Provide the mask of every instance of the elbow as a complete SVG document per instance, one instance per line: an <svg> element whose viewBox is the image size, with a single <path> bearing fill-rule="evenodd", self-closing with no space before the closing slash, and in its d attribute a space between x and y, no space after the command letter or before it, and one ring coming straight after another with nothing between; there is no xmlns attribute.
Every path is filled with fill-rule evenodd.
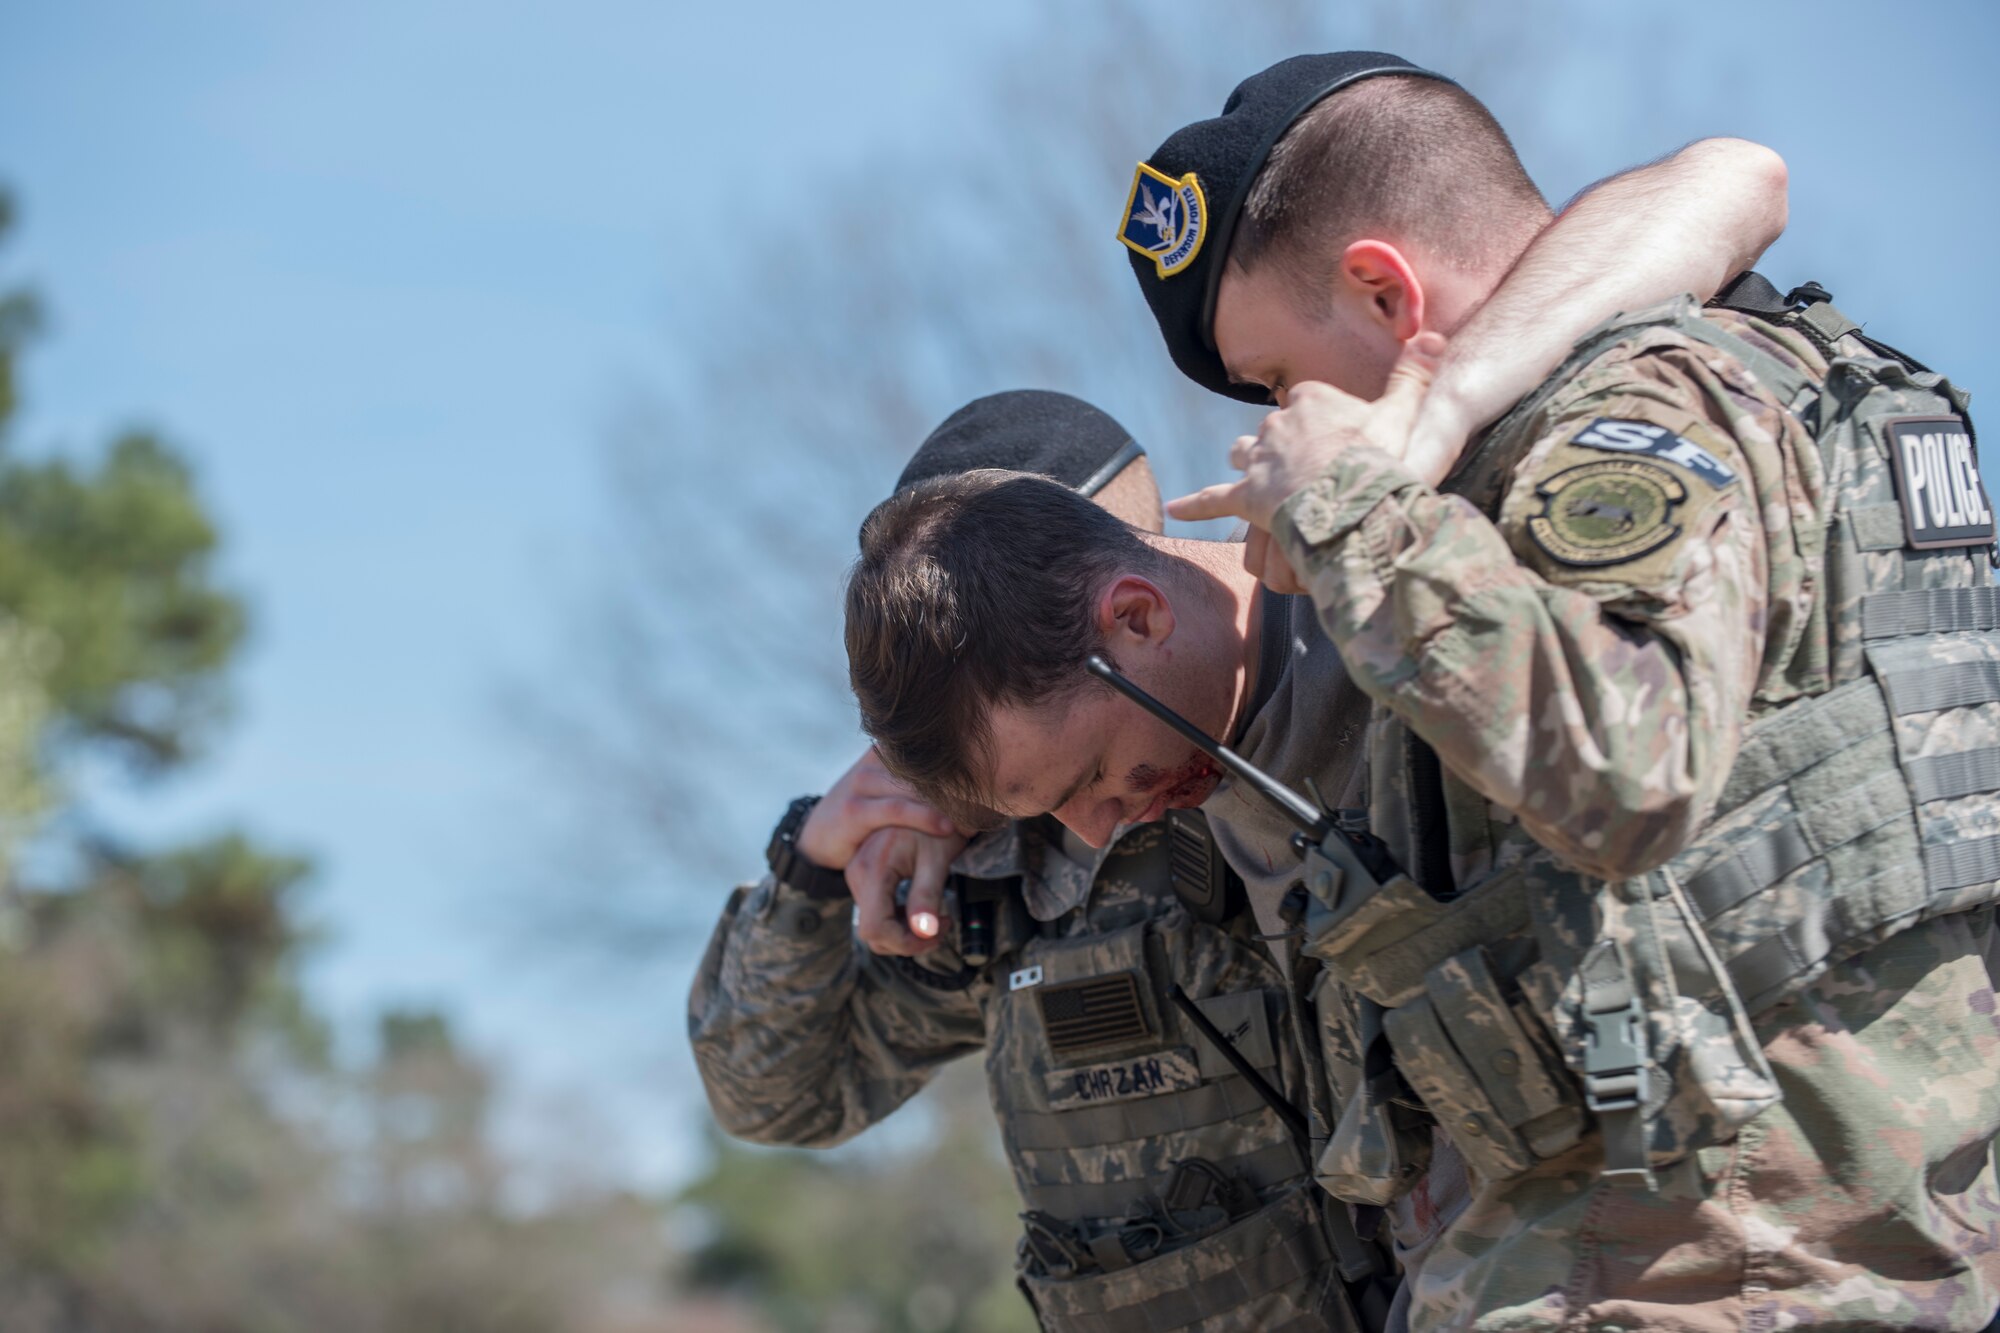
<svg viewBox="0 0 2000 1333"><path fill-rule="evenodd" d="M1614 812L1591 831L1578 838L1573 831L1548 843L1579 871L1611 883L1638 878L1666 864L1692 843L1700 826L1694 802L1688 800L1663 807L1657 804L1636 805Z"/></svg>
<svg viewBox="0 0 2000 1333"><path fill-rule="evenodd" d="M784 1099L762 1090L741 1087L704 1069L702 1074L711 1112L718 1127L730 1137L749 1143L773 1147L828 1148L853 1137L861 1126L849 1124L837 1109L811 1097Z"/></svg>
<svg viewBox="0 0 2000 1333"><path fill-rule="evenodd" d="M1783 234L1789 218L1789 174L1786 162L1779 153L1765 145L1742 139L1721 137L1698 141L1686 150L1698 168L1733 183L1734 196L1742 203L1743 233L1730 276L1754 266L1765 250Z"/></svg>

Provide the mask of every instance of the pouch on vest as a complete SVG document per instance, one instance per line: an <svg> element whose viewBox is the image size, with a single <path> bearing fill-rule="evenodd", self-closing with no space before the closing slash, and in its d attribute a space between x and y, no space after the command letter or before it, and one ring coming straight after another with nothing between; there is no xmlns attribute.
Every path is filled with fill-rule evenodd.
<svg viewBox="0 0 2000 1333"><path fill-rule="evenodd" d="M1410 1191L1428 1168L1433 1142L1429 1120L1407 1101L1383 1027L1383 1009L1373 1002L1344 994L1329 972L1319 973L1313 998L1330 1080L1334 1088L1339 1119L1315 1166L1316 1179L1335 1198L1383 1207Z"/></svg>
<svg viewBox="0 0 2000 1333"><path fill-rule="evenodd" d="M1046 1329L1056 1333L1160 1333L1193 1325L1246 1330L1299 1326L1360 1333L1361 1328L1334 1277L1329 1250L1319 1228L1313 1184L1301 1181L1246 1217L1213 1234L1113 1271L1063 1278L1026 1266L1018 1277Z"/></svg>
<svg viewBox="0 0 2000 1333"><path fill-rule="evenodd" d="M1472 1167L1490 1179L1506 1179L1566 1150L1580 1139L1584 1123L1582 1099L1553 1057L1554 1053L1523 1000L1508 993L1495 978L1484 949L1476 946L1439 963L1424 976L1424 993L1385 1015L1384 1028L1403 1074Z"/></svg>

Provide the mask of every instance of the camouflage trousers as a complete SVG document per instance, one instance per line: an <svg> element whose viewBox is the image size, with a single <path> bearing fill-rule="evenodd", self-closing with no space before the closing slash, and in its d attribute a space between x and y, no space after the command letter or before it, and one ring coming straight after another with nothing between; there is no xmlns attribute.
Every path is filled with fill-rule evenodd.
<svg viewBox="0 0 2000 1333"><path fill-rule="evenodd" d="M1599 1183L1593 1141L1504 1185L1475 1184L1473 1197L1412 1278L1410 1326L1415 1330L1686 1330L1690 1333L1794 1328L1983 1330L2000 1306L2000 1188L1996 1184L1992 1142L2000 1126L2000 1018L1994 1001L2000 942L1993 908L1913 927L1835 968L1798 999L1761 1015L1757 1030L1785 1097L1727 1144L1703 1150L1662 1172L1656 1194Z"/></svg>

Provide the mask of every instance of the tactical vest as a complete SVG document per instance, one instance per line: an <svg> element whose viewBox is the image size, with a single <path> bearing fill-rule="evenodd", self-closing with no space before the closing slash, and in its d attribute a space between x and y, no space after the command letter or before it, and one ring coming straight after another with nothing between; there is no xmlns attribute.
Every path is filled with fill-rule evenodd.
<svg viewBox="0 0 2000 1333"><path fill-rule="evenodd" d="M1381 1062L1393 1064L1470 1165L1490 1180L1509 1180L1570 1149L1596 1126L1608 1178L1651 1186L1653 1170L1733 1135L1781 1097L1749 1020L1806 988L1831 966L1916 923L2000 901L2000 601L1991 579L1992 516L1977 478L1966 394L1909 359L1867 339L1813 286L1782 299L1759 278L1731 305L1816 348L1826 368L1818 378L1707 318L1687 299L1613 321L1584 339L1552 380L1493 429L1448 485L1494 516L1507 478L1534 439L1537 409L1568 378L1611 347L1662 324L1738 359L1807 428L1823 477L1822 506L1799 546L1818 555L1818 590L1795 658L1802 695L1752 719L1717 807L1694 843L1657 871L1611 884L1568 870L1515 825L1496 849L1491 872L1441 901L1403 873L1381 882L1358 867L1307 867L1306 887L1316 900L1305 948L1358 994L1365 1013L1346 1017L1381 1045L1327 1066L1349 1075L1340 1121L1316 1169L1329 1191L1356 1202L1385 1202L1411 1186L1421 1148ZM1422 742L1379 710L1369 752L1373 778L1404 770ZM1444 806L1460 821L1485 802L1446 774ZM1445 845L1453 830L1435 824L1410 831L1413 842Z"/></svg>
<svg viewBox="0 0 2000 1333"><path fill-rule="evenodd" d="M1187 811L1127 834L1079 907L1054 922L1035 923L1021 910L1002 917L983 985L988 1079L1007 1157L1026 1207L1019 1278L1045 1329L1105 1332L1358 1329L1342 1279L1363 1283L1377 1326L1389 1291L1367 1284L1383 1268L1380 1251L1355 1241L1343 1212L1329 1220L1308 1172L1304 1146L1270 1102L1306 1084L1284 981L1245 911L1231 911L1229 886L1199 811ZM1180 1004L1190 1002L1268 1087L1264 1093L1204 1035Z"/></svg>

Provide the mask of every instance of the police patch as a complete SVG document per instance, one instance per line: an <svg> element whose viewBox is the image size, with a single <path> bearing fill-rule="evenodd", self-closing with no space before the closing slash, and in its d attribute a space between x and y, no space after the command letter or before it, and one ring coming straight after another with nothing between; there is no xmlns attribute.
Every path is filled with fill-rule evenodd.
<svg viewBox="0 0 2000 1333"><path fill-rule="evenodd" d="M1680 533L1680 525L1671 521L1674 506L1687 498L1686 488L1670 471L1656 464L1636 459L1618 459L1587 463L1564 470L1541 483L1536 492L1545 498L1542 511L1527 521L1529 536L1556 560L1575 566L1603 566L1627 562L1662 547Z"/></svg>
<svg viewBox="0 0 2000 1333"><path fill-rule="evenodd" d="M1707 449L1658 425L1632 420L1598 418L1569 442L1575 445L1616 452L1649 454L1683 466L1718 489L1735 482L1737 474Z"/></svg>
<svg viewBox="0 0 2000 1333"><path fill-rule="evenodd" d="M1196 174L1190 172L1176 181L1142 162L1137 165L1116 239L1134 251L1153 260L1159 277L1164 279L1185 269L1196 258L1203 242L1207 220L1206 200Z"/></svg>
<svg viewBox="0 0 2000 1333"><path fill-rule="evenodd" d="M1905 522L1907 544L1915 549L1992 545L1995 537L1994 517L1980 476L1974 441L1966 422L1957 416L1921 416L1888 419L1885 423Z"/></svg>

